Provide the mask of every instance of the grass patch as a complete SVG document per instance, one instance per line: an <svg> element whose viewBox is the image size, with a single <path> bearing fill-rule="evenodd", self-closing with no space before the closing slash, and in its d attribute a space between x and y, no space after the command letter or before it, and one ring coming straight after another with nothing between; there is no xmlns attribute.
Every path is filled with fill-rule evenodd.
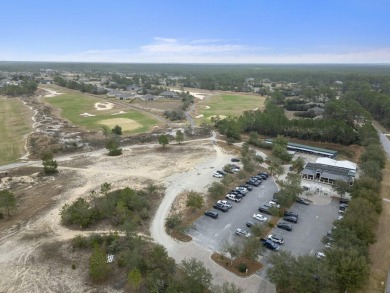
<svg viewBox="0 0 390 293"><path fill-rule="evenodd" d="M31 110L18 99L14 98L10 99L6 99L0 98L0 165L2 165L14 162L26 153L24 146L25 144L24 136L31 132L32 128L32 119L31 121L32 114Z"/></svg>
<svg viewBox="0 0 390 293"><path fill-rule="evenodd" d="M130 119L141 125L138 128L127 130L123 129L124 134L129 134L145 132L149 131L152 127L159 124L159 122L143 112L131 109L124 109L124 107L119 107L115 105L112 109L106 110L97 110L94 104L104 102L106 101L96 97L83 95L83 94L68 93L45 99L49 104L58 109L59 109L62 117L72 122L73 124L81 126L91 130L97 130L102 128L101 121L115 119ZM87 113L95 116L84 117L79 114ZM126 113L116 114L121 111Z"/></svg>
<svg viewBox="0 0 390 293"><path fill-rule="evenodd" d="M262 110L264 107L265 97L261 96L250 95L240 94L218 94L197 103L197 111L198 115L203 113L203 118L196 121L200 123L203 121L208 120L215 115L226 116L237 116L241 115L244 111L257 109Z"/></svg>
<svg viewBox="0 0 390 293"><path fill-rule="evenodd" d="M211 256L211 259L216 263L227 270L235 274L240 277L246 277L250 276L258 271L263 268L262 264L258 262L253 262L247 259L240 257L236 258L231 265L231 259L224 256L218 253L214 252ZM245 264L249 272L245 273L240 272L238 268L241 263Z"/></svg>

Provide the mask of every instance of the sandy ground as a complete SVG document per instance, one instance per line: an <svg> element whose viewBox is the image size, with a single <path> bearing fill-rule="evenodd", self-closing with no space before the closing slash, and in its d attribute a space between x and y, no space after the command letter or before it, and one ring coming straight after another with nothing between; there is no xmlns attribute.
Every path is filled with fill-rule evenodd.
<svg viewBox="0 0 390 293"><path fill-rule="evenodd" d="M39 184L33 185L26 182L24 189L19 189L18 193L22 199L24 195L30 194L27 201L20 208L24 211L14 216L10 221L0 221L0 268L8 268L0 273L0 292L95 292L95 286L89 282L85 265L87 260L85 255L79 255L63 246L60 241L68 240L81 233L63 227L60 223L60 210L65 203L70 203L79 197L88 197L89 192L93 190L99 190L100 185L105 182L111 182L113 189L128 187L137 188L143 186L145 182L152 180L158 184L163 184L171 191L166 195L171 201L173 193L182 186L183 179L186 185L194 189L205 188L205 184L212 179L206 165L202 165L209 160L215 151L210 141L201 141L181 146L169 146L167 150L162 151L160 146L152 145L124 149L124 155L119 157L107 157L104 150L93 152L83 156L75 155L62 158L59 162L60 175L56 178L46 177L45 181ZM208 174L196 177L202 180L195 180L189 171L197 173L202 172ZM115 292L111 288L99 288L99 292ZM72 271L71 266L72 262L77 262L77 269ZM164 219L159 217L159 226L164 225ZM173 248L167 242L169 252ZM41 163L37 161L36 166L41 168Z"/></svg>
<svg viewBox="0 0 390 293"><path fill-rule="evenodd" d="M97 111L98 110L109 110L113 108L114 106L114 104L109 102L97 102L99 103L95 103L95 105L94 105Z"/></svg>
<svg viewBox="0 0 390 293"><path fill-rule="evenodd" d="M142 125L136 121L131 119L125 118L114 118L110 119L100 120L99 123L100 124L104 125L110 128L114 128L116 125L120 125L121 126L123 131L129 131L134 130L138 128L142 127Z"/></svg>

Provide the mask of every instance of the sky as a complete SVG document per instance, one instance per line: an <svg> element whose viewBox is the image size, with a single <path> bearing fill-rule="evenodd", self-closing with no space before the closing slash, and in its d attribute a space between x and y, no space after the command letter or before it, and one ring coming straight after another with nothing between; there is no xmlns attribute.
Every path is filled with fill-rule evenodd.
<svg viewBox="0 0 390 293"><path fill-rule="evenodd" d="M55 0L14 0L1 2L0 31L0 61L46 61L144 63L390 63L390 0L206 0L153 0Z"/></svg>

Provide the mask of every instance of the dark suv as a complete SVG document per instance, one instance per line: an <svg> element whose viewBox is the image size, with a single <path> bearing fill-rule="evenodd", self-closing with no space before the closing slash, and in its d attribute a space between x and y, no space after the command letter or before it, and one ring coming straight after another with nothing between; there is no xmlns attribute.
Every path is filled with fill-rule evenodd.
<svg viewBox="0 0 390 293"><path fill-rule="evenodd" d="M269 206L264 205L260 207L259 206L258 211L265 214L269 214L269 215L271 214L269 210Z"/></svg>
<svg viewBox="0 0 390 293"><path fill-rule="evenodd" d="M277 224L277 227L284 230L288 231L292 231L292 225L285 222L281 222Z"/></svg>
<svg viewBox="0 0 390 293"><path fill-rule="evenodd" d="M289 222L296 223L298 222L298 218L291 216L284 216L283 218L284 220Z"/></svg>
<svg viewBox="0 0 390 293"><path fill-rule="evenodd" d="M218 213L212 210L209 210L205 212L205 215L211 217L215 219L218 218Z"/></svg>
<svg viewBox="0 0 390 293"><path fill-rule="evenodd" d="M284 214L284 216L291 216L297 218L298 218L298 214L296 212L292 211L285 211Z"/></svg>
<svg viewBox="0 0 390 293"><path fill-rule="evenodd" d="M261 239L260 242L267 248L271 250L273 250L278 251L279 249L279 245L270 240L266 239Z"/></svg>

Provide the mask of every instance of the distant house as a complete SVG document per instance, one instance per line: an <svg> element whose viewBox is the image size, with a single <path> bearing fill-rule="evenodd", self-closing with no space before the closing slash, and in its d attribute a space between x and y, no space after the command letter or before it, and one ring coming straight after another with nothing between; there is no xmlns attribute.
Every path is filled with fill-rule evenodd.
<svg viewBox="0 0 390 293"><path fill-rule="evenodd" d="M146 95L141 96L141 99L145 101L152 101L158 99L158 97L150 94L146 94Z"/></svg>
<svg viewBox="0 0 390 293"><path fill-rule="evenodd" d="M39 83L44 84L51 84L55 82L52 80L47 79L43 79L39 81L41 82Z"/></svg>
<svg viewBox="0 0 390 293"><path fill-rule="evenodd" d="M314 107L310 109L309 108L308 112L311 112L315 114L315 116L318 116L323 115L325 110L322 108L318 107Z"/></svg>
<svg viewBox="0 0 390 293"><path fill-rule="evenodd" d="M137 91L141 89L140 87L134 84L132 85L127 86L126 90L129 91Z"/></svg>
<svg viewBox="0 0 390 293"><path fill-rule="evenodd" d="M180 99L180 97L176 92L170 91L167 91L163 92L159 95L165 98L178 99Z"/></svg>

